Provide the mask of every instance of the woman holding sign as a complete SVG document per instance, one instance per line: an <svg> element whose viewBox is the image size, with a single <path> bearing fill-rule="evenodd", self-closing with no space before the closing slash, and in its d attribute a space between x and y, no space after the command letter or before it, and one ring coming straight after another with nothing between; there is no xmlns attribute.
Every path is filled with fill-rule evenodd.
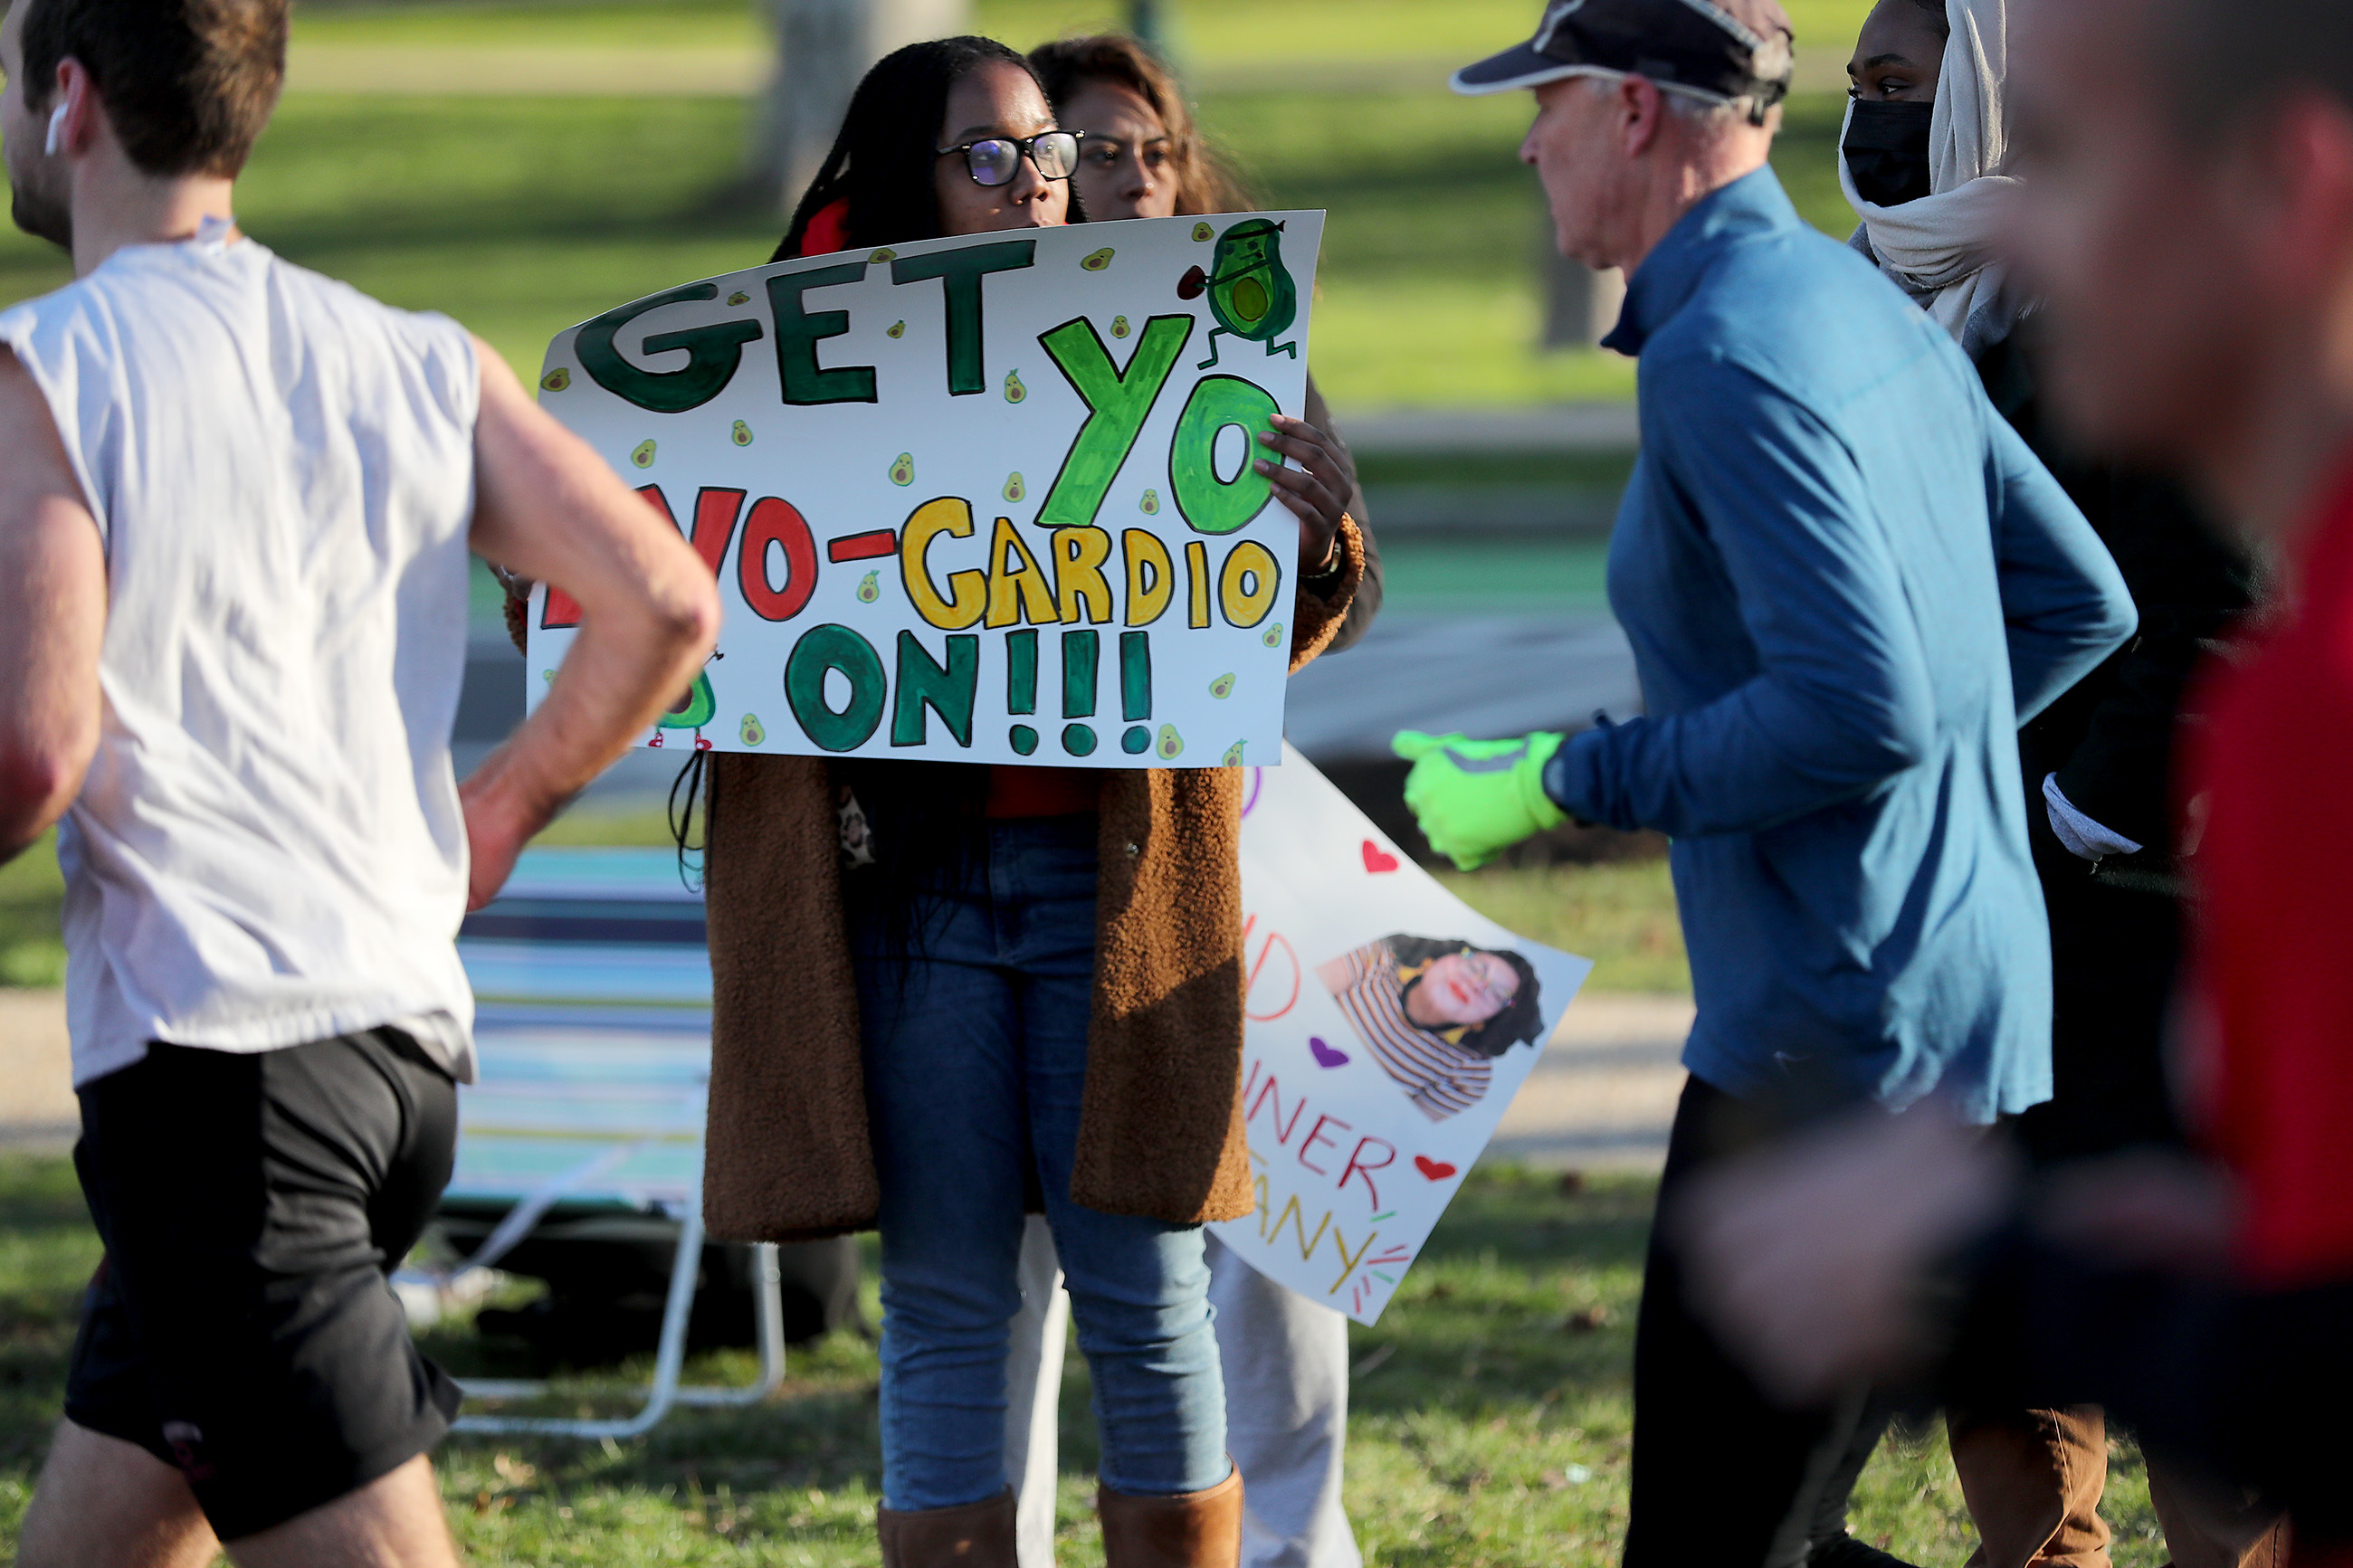
<svg viewBox="0 0 2353 1568"><path fill-rule="evenodd" d="M1092 771L712 753L707 885L715 1004L706 1209L713 1235L776 1239L880 1226L884 1303L881 1549L891 1568L1011 1568L1015 1516L1004 1455L1005 1359L1025 1209L1042 1205L1058 1240L1097 1395L1105 1554L1114 1568L1233 1565L1239 1553L1241 1486L1229 1463L1200 1224L1248 1213L1253 1204L1236 1100L1242 1045L1237 769ZM779 252L786 257L1060 225L1079 215L1070 184L1082 140L1060 130L1026 61L993 41L955 37L901 49L870 72ZM1257 468L1299 520L1298 575L1289 628L1293 668L1324 649L1345 616L1364 567L1345 461L1314 426L1280 419Z"/></svg>

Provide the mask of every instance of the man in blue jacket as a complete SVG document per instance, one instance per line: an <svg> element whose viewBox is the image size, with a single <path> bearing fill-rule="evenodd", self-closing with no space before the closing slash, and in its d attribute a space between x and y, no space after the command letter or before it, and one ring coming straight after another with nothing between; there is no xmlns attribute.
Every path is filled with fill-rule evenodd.
<svg viewBox="0 0 2353 1568"><path fill-rule="evenodd" d="M1407 733L1408 797L1433 846L1468 868L1566 818L1667 833L1698 1005L1661 1202L1701 1167L1817 1113L1864 1100L1895 1110L1935 1092L1978 1123L2025 1110L2050 1095L2050 950L2016 761L2018 727L2124 643L2136 626L2126 584L2084 519L1987 401L1973 369L1947 335L1856 255L1802 224L1766 163L1790 68L1790 26L1776 0L1554 0L1534 41L1458 72L1458 91L1535 90L1539 110L1521 155L1540 172L1564 255L1629 274L1628 303L1609 346L1640 357L1642 449L1613 535L1608 585L1637 658L1648 714L1580 733L1480 742ZM1674 1249L1653 1238L1638 1330L1629 1564L1785 1565L1889 1561L1844 1533L1843 1500L1884 1422L1862 1390L1832 1411L1787 1413L1767 1403L1685 1310Z"/></svg>

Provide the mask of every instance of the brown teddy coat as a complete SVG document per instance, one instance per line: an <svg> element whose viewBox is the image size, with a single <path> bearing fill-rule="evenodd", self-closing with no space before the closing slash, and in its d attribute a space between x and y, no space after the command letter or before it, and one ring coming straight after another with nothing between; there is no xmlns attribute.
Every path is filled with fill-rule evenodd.
<svg viewBox="0 0 2353 1568"><path fill-rule="evenodd" d="M825 759L715 753L710 758L706 904L714 993L704 1197L707 1229L715 1239L794 1241L872 1227L880 1191L867 1124L858 1012L840 882L836 793ZM1238 845L1243 774L1240 768L1107 770L1101 791L1097 953L1089 1053L1071 1198L1094 1209L1183 1224L1239 1217L1253 1206L1240 1100L1244 989ZM1366 567L1366 543L1353 521L1343 519L1340 573L1321 594L1302 584L1292 624L1293 671L1322 652L1339 630Z"/></svg>

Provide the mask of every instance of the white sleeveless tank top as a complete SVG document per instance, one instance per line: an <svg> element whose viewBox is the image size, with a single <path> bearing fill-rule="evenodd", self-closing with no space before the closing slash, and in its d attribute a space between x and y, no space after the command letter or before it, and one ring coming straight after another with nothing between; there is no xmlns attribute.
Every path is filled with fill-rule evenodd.
<svg viewBox="0 0 2353 1568"><path fill-rule="evenodd" d="M261 1052L391 1023L409 1029L461 1079L470 1079L472 998L453 943L464 910L469 858L448 746L463 674L478 369L470 336L447 318L396 311L212 225L194 241L125 247L73 286L0 312L0 335L44 394L102 538L111 594L100 664L102 730L85 784L61 826L69 1026L77 1087L142 1058L149 1040L238 1052Z"/></svg>

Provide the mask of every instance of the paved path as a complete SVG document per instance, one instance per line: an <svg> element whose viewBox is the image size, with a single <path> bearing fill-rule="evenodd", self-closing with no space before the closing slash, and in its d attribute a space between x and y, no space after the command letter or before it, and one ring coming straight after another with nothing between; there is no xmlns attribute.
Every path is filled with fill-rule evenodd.
<svg viewBox="0 0 2353 1568"><path fill-rule="evenodd" d="M1689 1002L1675 998L1599 994L1584 995L1571 1007L1566 1026L1509 1109L1487 1156L1559 1169L1657 1171L1663 1160L1666 1135L1683 1076L1675 1062L1693 1013ZM62 994L53 991L0 990L0 1150L32 1149L61 1152L70 1145L78 1112L71 1089Z"/></svg>
<svg viewBox="0 0 2353 1568"><path fill-rule="evenodd" d="M70 1064L62 994L53 991L0 989L0 1150L31 1147L61 1151L71 1143L79 1111L71 1087Z"/></svg>

